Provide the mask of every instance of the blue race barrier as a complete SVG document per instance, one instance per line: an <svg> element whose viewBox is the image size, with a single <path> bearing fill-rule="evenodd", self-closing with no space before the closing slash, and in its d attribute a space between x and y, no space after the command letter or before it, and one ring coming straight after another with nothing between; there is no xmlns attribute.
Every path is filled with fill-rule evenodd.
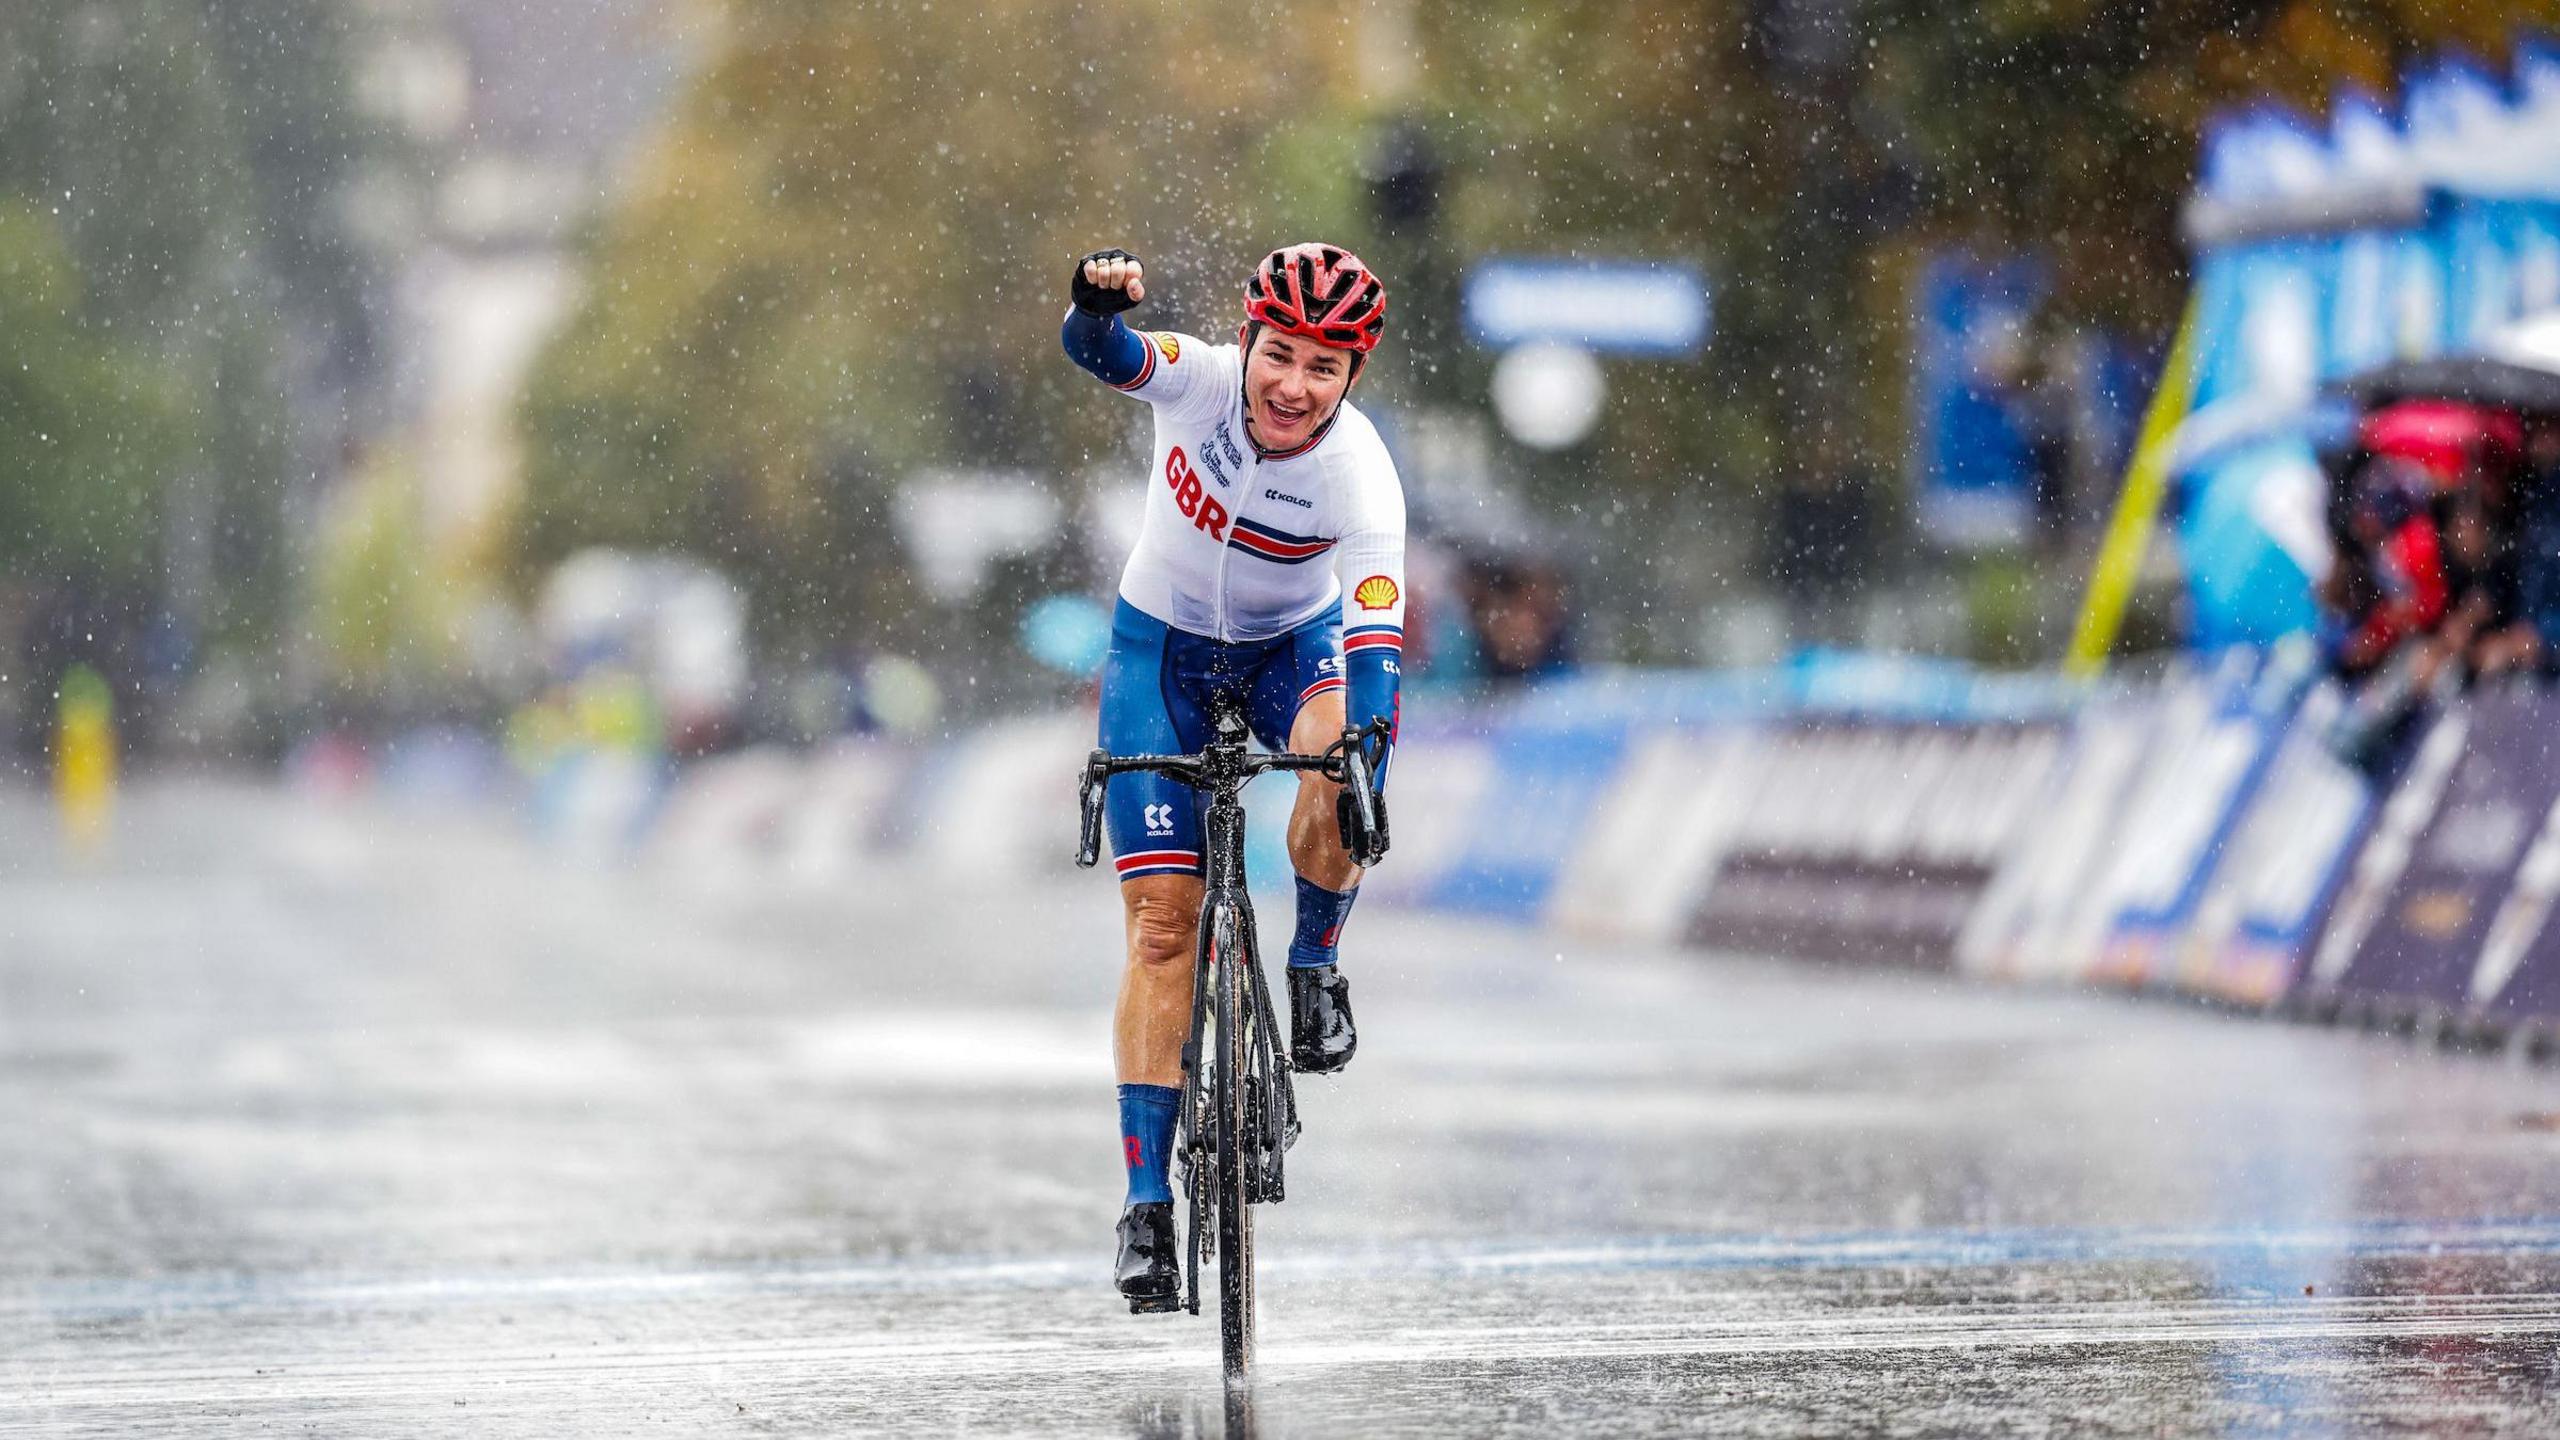
<svg viewBox="0 0 2560 1440"><path fill-rule="evenodd" d="M1425 903L1459 911L1524 920L1538 917L1625 753L1630 730L1624 722L1605 720L1588 724L1497 723L1486 747L1490 778L1465 820L1463 842L1426 891Z"/></svg>

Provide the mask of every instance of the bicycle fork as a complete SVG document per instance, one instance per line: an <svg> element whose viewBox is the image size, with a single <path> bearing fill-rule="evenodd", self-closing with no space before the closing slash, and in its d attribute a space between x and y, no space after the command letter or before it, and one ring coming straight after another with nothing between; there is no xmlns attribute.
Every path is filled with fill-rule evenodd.
<svg viewBox="0 0 2560 1440"><path fill-rule="evenodd" d="M1191 1314L1199 1313L1199 1268L1212 1251L1214 1190L1207 1187L1215 1125L1202 1067L1219 989L1232 985L1247 1009L1255 1042L1237 1074L1218 1077L1220 1084L1247 1087L1253 1153L1236 1158L1255 1167L1254 1200L1273 1204L1285 1198L1283 1155L1301 1129L1290 1071L1280 1049L1275 1008L1258 953L1254 915L1245 887L1244 814L1240 804L1213 801L1204 818L1207 870L1214 883L1204 895L1200 918L1190 1025L1182 1052L1183 1086L1182 1114L1188 1253L1184 1306ZM1218 931L1221 908L1231 914L1232 945L1222 945Z"/></svg>

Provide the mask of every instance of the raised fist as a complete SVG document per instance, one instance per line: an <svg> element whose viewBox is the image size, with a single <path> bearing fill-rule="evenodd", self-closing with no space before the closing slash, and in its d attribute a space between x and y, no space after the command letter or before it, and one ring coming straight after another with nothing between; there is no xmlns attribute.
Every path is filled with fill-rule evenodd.
<svg viewBox="0 0 2560 1440"><path fill-rule="evenodd" d="M1143 263L1123 249L1111 248L1094 252L1079 262L1070 286L1075 307L1094 316L1111 316L1140 304L1145 296Z"/></svg>

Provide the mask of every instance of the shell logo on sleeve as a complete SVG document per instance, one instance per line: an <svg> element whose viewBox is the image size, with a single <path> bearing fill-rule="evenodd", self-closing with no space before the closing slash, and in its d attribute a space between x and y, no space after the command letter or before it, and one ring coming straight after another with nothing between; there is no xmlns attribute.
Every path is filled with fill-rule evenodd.
<svg viewBox="0 0 2560 1440"><path fill-rule="evenodd" d="M1353 598L1362 610L1384 610L1393 608L1399 599L1399 588L1393 580L1383 575L1373 575L1359 582L1353 592Z"/></svg>
<svg viewBox="0 0 2560 1440"><path fill-rule="evenodd" d="M1167 365L1177 363L1180 353L1180 342L1174 334L1163 332L1156 332L1151 336Z"/></svg>

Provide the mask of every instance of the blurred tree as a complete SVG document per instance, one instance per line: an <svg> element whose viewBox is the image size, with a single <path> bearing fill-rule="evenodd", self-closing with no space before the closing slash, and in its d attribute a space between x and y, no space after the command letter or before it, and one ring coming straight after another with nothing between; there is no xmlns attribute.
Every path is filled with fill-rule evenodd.
<svg viewBox="0 0 2560 1440"><path fill-rule="evenodd" d="M374 451L332 498L324 528L330 533L316 560L314 629L331 674L361 691L381 698L428 682L454 683L456 617L450 612L454 590L425 567L426 550L417 534L419 511L416 470L409 457L387 449Z"/></svg>
<svg viewBox="0 0 2560 1440"><path fill-rule="evenodd" d="M0 199L0 476L0 572L34 584L72 583L130 588L151 586L159 555L156 519L160 494L186 436L172 375L98 326L77 268L53 216L22 200Z"/></svg>
<svg viewBox="0 0 2560 1440"><path fill-rule="evenodd" d="M914 465L942 460L1073 472L1120 451L1136 414L1092 402L1055 351L1066 271L1079 253L1118 242L1151 262L1149 324L1227 330L1227 287L1274 234L1336 229L1357 203L1357 175L1306 188L1299 167L1273 165L1296 91L1320 86L1345 25L1293 16L1287 29L1315 44L1272 46L1266 32L1176 0L1098 8L1075 0L1005 0L959 9L895 3L819 7L791 0L708 0L723 40L669 128L635 168L625 202L596 239L591 293L541 368L525 408L530 453L517 560L527 576L578 545L601 542L686 549L733 570L785 631L841 631L853 614L885 619L916 605L888 535L887 494Z"/></svg>
<svg viewBox="0 0 2560 1440"><path fill-rule="evenodd" d="M329 459L348 418L351 392L374 367L361 267L340 228L341 191L366 143L348 102L344 42L351 8L335 0L80 0L0 8L0 193L55 226L77 304L62 312L70 330L122 357L112 382L73 367L42 382L64 403L85 406L83 445L130 457L113 512L96 508L101 472L85 467L59 472L65 491L25 502L92 528L29 535L35 569L94 550L125 557L117 575L146 602L203 606L191 619L255 645L272 641L287 590L286 537L314 471ZM146 380L160 404L129 409L118 396Z"/></svg>

